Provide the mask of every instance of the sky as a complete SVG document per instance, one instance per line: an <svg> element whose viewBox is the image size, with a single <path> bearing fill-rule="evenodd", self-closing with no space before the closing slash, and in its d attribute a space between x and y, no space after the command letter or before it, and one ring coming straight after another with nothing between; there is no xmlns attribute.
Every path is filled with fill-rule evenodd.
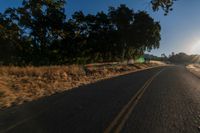
<svg viewBox="0 0 200 133"><path fill-rule="evenodd" d="M143 10L147 11L155 20L160 22L161 28L161 37L160 48L151 51L150 53L159 56L164 52L167 56L173 52L177 53L180 52L184 52L190 54L200 54L200 14L199 16L200 10L200 0L177 0L173 6L173 11L166 16L165 17L162 10L155 12L152 11L151 6L149 2L151 0L68 0L66 6L65 10L68 18L76 11L82 10L86 14L91 13L89 14L94 14L99 11L107 11L109 6L117 7L121 4L126 4L130 8L134 10L134 11ZM22 0L0 0L0 12L3 12L6 8L11 7L16 7L21 5Z"/></svg>

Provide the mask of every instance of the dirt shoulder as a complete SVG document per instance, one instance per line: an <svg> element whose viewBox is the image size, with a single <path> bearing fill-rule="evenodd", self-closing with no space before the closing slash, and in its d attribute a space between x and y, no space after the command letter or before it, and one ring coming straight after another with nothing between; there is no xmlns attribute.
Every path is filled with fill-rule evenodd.
<svg viewBox="0 0 200 133"><path fill-rule="evenodd" d="M186 66L187 69L194 74L200 78L200 64L190 64Z"/></svg>
<svg viewBox="0 0 200 133"><path fill-rule="evenodd" d="M165 65L163 62L153 61L149 63L139 64L133 64L131 65L114 63L96 64L90 64L83 66L79 65L61 66L31 67L33 66L25 67L0 67L0 109L6 108L14 105L18 105L26 102L35 100L45 96L49 96L53 94L65 91L79 86L91 83L101 80L125 74L132 72L146 69L159 66Z"/></svg>

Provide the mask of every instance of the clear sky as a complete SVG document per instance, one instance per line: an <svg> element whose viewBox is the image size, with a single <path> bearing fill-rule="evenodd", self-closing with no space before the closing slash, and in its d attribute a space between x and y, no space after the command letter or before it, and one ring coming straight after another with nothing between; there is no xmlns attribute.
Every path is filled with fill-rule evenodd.
<svg viewBox="0 0 200 133"><path fill-rule="evenodd" d="M125 4L136 11L139 10L145 10L156 20L160 22L162 28L161 35L162 39L160 43L160 48L155 50L151 51L152 54L160 56L163 52L167 55L173 52L177 53L178 52L185 52L189 54L200 54L200 14L199 16L200 10L200 0L179 0L173 5L174 11L170 12L168 16L164 16L162 11L156 12L152 12L152 10L148 0L68 0L66 6L66 13L68 18L74 11L81 10L85 13L89 13L94 14L99 11L107 11L108 7L111 6L117 7L121 4ZM21 5L22 0L0 0L0 12L4 11L8 7L15 7Z"/></svg>

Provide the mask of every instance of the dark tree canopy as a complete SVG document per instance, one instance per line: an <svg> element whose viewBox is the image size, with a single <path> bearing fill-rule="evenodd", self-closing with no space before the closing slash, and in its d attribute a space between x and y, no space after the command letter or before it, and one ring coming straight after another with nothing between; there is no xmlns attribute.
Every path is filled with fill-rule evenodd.
<svg viewBox="0 0 200 133"><path fill-rule="evenodd" d="M4 64L23 65L52 65L78 63L104 62L109 61L118 61L122 60L133 59L143 54L147 50L151 50L159 47L160 38L160 32L161 28L159 22L154 21L154 19L150 17L148 13L143 11L134 11L125 5L121 5L117 8L113 7L109 7L108 12L98 12L95 14L85 14L81 11L74 12L71 18L66 19L66 15L64 9L65 2L61 0L44 0L40 1L30 0L24 0L21 6L17 8L8 8L5 12L0 14L0 62Z"/></svg>
<svg viewBox="0 0 200 133"><path fill-rule="evenodd" d="M182 52L175 54L173 51L171 55L170 55L168 60L173 63L183 64L194 63L200 63L200 56L198 55L188 55L185 53Z"/></svg>
<svg viewBox="0 0 200 133"><path fill-rule="evenodd" d="M174 2L178 0L151 0L152 8L154 11L158 11L160 8L164 10L165 11L165 15L167 15L169 11L173 10L172 5L173 7Z"/></svg>

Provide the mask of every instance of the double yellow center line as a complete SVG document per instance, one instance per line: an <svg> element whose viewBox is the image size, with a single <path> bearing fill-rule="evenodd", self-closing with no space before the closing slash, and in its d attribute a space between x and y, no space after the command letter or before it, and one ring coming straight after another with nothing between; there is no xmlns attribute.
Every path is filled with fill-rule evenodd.
<svg viewBox="0 0 200 133"><path fill-rule="evenodd" d="M137 92L130 100L122 109L119 113L111 123L105 130L103 133L120 133L120 132L122 129L127 120L131 114L131 113L146 90L151 83L164 69L162 69L153 76L148 80L145 83Z"/></svg>

